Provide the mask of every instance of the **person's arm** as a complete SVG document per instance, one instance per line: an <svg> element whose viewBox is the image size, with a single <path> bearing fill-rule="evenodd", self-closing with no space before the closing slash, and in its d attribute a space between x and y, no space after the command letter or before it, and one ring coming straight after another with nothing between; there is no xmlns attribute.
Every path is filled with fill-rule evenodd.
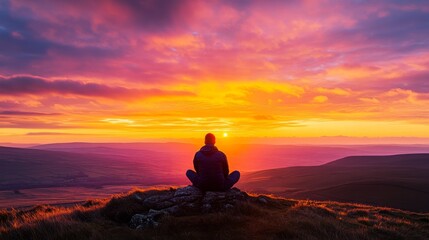
<svg viewBox="0 0 429 240"><path fill-rule="evenodd" d="M225 154L223 154L224 158L223 159L223 169L225 178L228 177L229 173L229 168L227 158Z"/></svg>
<svg viewBox="0 0 429 240"><path fill-rule="evenodd" d="M193 163L195 171L198 173L199 169L199 164L200 162L198 158L197 157L197 152L194 156Z"/></svg>

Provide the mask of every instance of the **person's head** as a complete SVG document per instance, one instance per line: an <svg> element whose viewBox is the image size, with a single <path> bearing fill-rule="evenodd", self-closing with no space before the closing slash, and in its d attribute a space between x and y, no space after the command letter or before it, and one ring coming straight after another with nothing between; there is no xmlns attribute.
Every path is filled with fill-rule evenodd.
<svg viewBox="0 0 429 240"><path fill-rule="evenodd" d="M205 136L205 144L210 144L214 145L216 143L216 139L214 134L210 133L207 133Z"/></svg>

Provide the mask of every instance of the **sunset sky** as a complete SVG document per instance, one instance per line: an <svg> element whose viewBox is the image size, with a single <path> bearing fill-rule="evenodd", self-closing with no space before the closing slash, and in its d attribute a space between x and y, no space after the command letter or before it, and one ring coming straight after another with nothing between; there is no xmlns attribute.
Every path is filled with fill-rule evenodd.
<svg viewBox="0 0 429 240"><path fill-rule="evenodd" d="M231 138L264 138L268 142L273 138L336 136L389 138L396 137L429 138L429 1L321 1L269 0L265 1L195 0L143 0L139 1L105 0L71 0L67 1L33 0L0 0L0 142L131 141L198 138L210 131L221 137L225 133Z"/></svg>

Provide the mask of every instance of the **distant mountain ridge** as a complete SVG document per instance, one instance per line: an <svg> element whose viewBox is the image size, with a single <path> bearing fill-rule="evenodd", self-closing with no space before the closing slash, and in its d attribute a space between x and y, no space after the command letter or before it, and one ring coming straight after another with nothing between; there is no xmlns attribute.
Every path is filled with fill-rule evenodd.
<svg viewBox="0 0 429 240"><path fill-rule="evenodd" d="M222 144L221 140L217 145L221 151L226 153L231 168L238 169L246 172L285 167L296 166L312 166L324 164L347 156L368 155L385 155L429 152L429 145L280 145L258 144L242 144L238 143L230 144ZM200 148L203 143L197 145L188 143L168 142L155 142L105 143L72 142L70 143L56 143L33 146L32 148L37 149L71 152L82 153L87 153L90 148L92 153L107 154L102 148L107 148L111 151L134 158L140 154L134 150L144 150L156 152L167 157L175 158L170 160L173 165L179 163L183 166L177 170L185 170L183 167L192 167L192 160L195 152ZM130 150L134 153L128 154L126 150Z"/></svg>

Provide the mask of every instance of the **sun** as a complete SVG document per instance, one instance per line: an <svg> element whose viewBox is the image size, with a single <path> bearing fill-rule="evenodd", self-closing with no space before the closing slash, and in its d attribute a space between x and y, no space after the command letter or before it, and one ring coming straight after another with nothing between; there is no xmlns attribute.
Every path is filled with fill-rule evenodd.
<svg viewBox="0 0 429 240"><path fill-rule="evenodd" d="M228 133L226 132L224 132L223 135L223 137L228 137Z"/></svg>

